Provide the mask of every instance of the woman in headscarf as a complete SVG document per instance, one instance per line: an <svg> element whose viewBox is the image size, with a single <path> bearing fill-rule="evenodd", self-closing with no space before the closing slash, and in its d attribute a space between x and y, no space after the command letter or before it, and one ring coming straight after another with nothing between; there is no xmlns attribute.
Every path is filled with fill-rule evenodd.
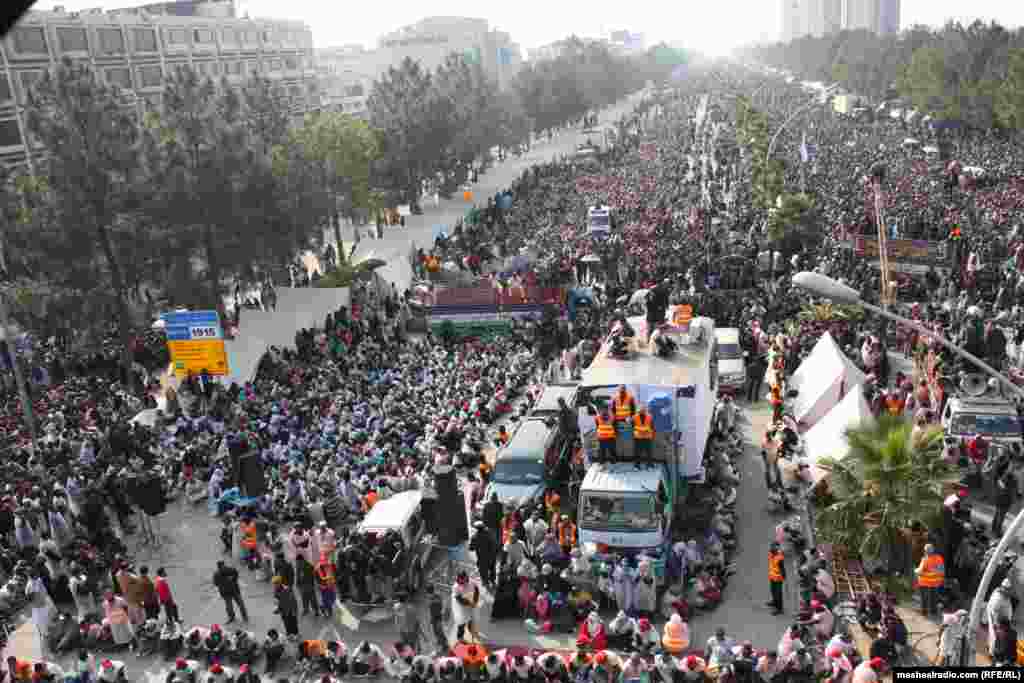
<svg viewBox="0 0 1024 683"><path fill-rule="evenodd" d="M40 637L40 641L44 644L48 628L52 603L50 599L40 573L33 569L29 582L26 586L26 595L31 606L32 618Z"/></svg>

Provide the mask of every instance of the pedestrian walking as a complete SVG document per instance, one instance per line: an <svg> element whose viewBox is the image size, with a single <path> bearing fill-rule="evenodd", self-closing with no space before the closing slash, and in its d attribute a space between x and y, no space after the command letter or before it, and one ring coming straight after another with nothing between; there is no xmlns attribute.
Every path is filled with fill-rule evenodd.
<svg viewBox="0 0 1024 683"><path fill-rule="evenodd" d="M48 595L40 574L38 570L34 570L26 587L26 595L31 606L32 620L37 630L41 644L41 651L46 651L46 636L49 625L52 603Z"/></svg>
<svg viewBox="0 0 1024 683"><path fill-rule="evenodd" d="M234 568L226 565L224 561L218 561L216 570L213 576L213 582L224 601L228 617L226 624L232 623L236 620L235 609L236 603L241 612L243 621L248 622L249 618L247 610L242 597L239 582L239 572Z"/></svg>
<svg viewBox="0 0 1024 683"><path fill-rule="evenodd" d="M939 609L938 602L938 592L944 586L945 575L944 558L931 543L925 546L925 554L915 572L917 576L917 581L920 591L922 613L927 616L937 614Z"/></svg>
<svg viewBox="0 0 1024 683"><path fill-rule="evenodd" d="M319 617L321 613L316 591L316 577L314 568L303 556L298 556L296 560L297 572L297 585L302 601L302 617L312 611L314 615ZM281 576L283 580L278 584L289 586L290 591L290 584L286 577Z"/></svg>
<svg viewBox="0 0 1024 683"><path fill-rule="evenodd" d="M275 612L280 615L287 635L297 637L299 633L298 620L298 605L294 593L289 586L283 583L278 583L275 587L275 598L277 606Z"/></svg>
<svg viewBox="0 0 1024 683"><path fill-rule="evenodd" d="M773 542L770 546L768 557L768 577L771 595L771 599L767 604L772 610L773 615L782 615L784 608L783 595L784 584L786 577L785 557L778 543Z"/></svg>
<svg viewBox="0 0 1024 683"><path fill-rule="evenodd" d="M159 603L163 608L168 622L182 624L177 605L174 600L170 585L167 579L165 568L161 567L157 569L154 585L158 597Z"/></svg>
<svg viewBox="0 0 1024 683"><path fill-rule="evenodd" d="M498 557L499 549L495 542L493 533L487 529L483 522L479 521L474 524L476 530L469 546L470 550L475 553L478 570L484 586L493 586L495 582L495 570Z"/></svg>
<svg viewBox="0 0 1024 683"><path fill-rule="evenodd" d="M142 605L147 620L152 619L158 619L161 606L154 582L149 575L149 570L148 566L142 566L139 570L139 582L142 599Z"/></svg>

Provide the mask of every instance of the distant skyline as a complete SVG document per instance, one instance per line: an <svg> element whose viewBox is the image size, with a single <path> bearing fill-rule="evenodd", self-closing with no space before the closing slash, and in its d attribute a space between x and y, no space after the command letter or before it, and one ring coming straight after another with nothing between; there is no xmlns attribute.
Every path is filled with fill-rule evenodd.
<svg viewBox="0 0 1024 683"><path fill-rule="evenodd" d="M666 3L649 0L613 3L558 2L527 0L491 5L465 0L409 0L372 4L353 12L351 4L327 0L238 0L239 11L257 17L301 20L311 26L316 48L356 43L373 48L382 35L428 16L458 16L487 18L492 28L510 33L513 40L526 49L538 47L575 34L588 37L605 36L612 31L624 29L643 34L648 45L662 41L676 42L713 56L728 54L732 49L755 41L776 40L780 32L779 0L715 0L703 3ZM1024 24L1024 2L1007 0L902 0L901 29L917 23L938 26L951 19L966 23L995 20L1011 29ZM97 7L112 9L145 4L145 0L39 0L34 7L46 11L62 4L69 12Z"/></svg>

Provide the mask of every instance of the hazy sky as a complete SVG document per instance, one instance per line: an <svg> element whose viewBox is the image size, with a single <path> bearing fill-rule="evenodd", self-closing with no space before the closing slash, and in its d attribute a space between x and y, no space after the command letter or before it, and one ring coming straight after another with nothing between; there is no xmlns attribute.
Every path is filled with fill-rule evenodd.
<svg viewBox="0 0 1024 683"><path fill-rule="evenodd" d="M663 0L599 1L520 0L498 3L472 2L468 0L395 0L373 3L332 0L239 0L239 7L252 16L299 19L311 25L317 48L356 42L371 47L382 34L430 15L485 17L494 28L509 32L523 47L536 47L575 33L582 36L598 36L619 28L644 33L649 44L658 41L677 41L709 54L726 54L733 48L756 40L773 38L778 34L779 0L707 0L667 2ZM1017 0L902 0L901 26L919 23L938 25L951 18L969 23L978 17L985 21L994 19L1011 28L1024 24L1024 2ZM36 7L46 10L60 4L70 11L99 6L114 8L143 4L144 0L38 0Z"/></svg>

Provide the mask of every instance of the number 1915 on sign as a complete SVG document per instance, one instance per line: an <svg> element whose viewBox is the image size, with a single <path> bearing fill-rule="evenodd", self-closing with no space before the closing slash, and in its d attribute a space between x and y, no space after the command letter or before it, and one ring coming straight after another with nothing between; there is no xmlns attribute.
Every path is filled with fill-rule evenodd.
<svg viewBox="0 0 1024 683"><path fill-rule="evenodd" d="M211 326L190 327L190 335L192 339L216 339L220 338L220 332L219 327Z"/></svg>

